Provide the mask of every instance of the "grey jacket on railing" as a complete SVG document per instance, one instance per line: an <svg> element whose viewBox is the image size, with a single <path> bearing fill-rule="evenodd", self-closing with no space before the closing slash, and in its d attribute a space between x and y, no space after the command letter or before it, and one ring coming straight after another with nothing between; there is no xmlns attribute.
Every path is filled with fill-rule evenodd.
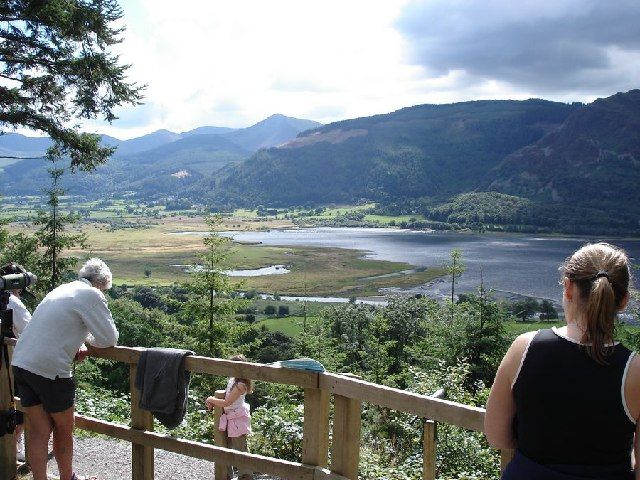
<svg viewBox="0 0 640 480"><path fill-rule="evenodd" d="M150 411L167 428L176 428L182 421L186 412L190 373L184 369L185 357L194 353L192 351L168 348L153 348L144 350L139 359L135 381L135 386L140 392L139 408Z"/></svg>

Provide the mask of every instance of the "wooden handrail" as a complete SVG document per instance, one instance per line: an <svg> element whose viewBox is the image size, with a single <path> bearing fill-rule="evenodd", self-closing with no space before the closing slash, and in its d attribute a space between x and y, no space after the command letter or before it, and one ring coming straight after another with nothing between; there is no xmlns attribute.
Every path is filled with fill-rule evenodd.
<svg viewBox="0 0 640 480"><path fill-rule="evenodd" d="M256 380L297 386L304 389L305 406L302 462L291 462L229 449L216 438L216 446L174 438L152 432L153 426L148 413L137 409L136 391L131 384L132 406L131 427L76 415L76 425L80 428L126 440L132 443L132 480L153 480L153 449L158 448L216 462L220 466L241 463L248 468L283 478L311 480L327 479L334 480L357 480L360 442L361 402L415 415L424 419L424 446L423 479L435 479L435 460L436 422L447 423L478 432L483 431L484 409L442 399L438 395L428 396L371 383L358 378L325 372L321 373L289 369L267 365L196 356L188 356L184 367L191 372L228 377L252 378ZM128 347L114 347L105 349L90 348L90 356L128 363L131 367L130 378L134 378L139 358L144 349ZM334 398L333 442L330 447L329 416L330 395ZM503 451L503 468L510 457L510 451ZM0 472L6 461L4 452L0 452ZM329 448L332 452L331 467L327 469ZM2 386L0 402L9 392ZM10 479L0 473L0 480Z"/></svg>
<svg viewBox="0 0 640 480"><path fill-rule="evenodd" d="M261 381L299 386L303 388L318 388L318 374L314 372L280 368L275 366L248 362L239 362L223 359L198 356L186 356L185 369L194 373L209 374L226 377L236 376L240 378L250 378ZM137 362L144 348L123 347L119 346L103 349L90 348L90 356L133 364Z"/></svg>
<svg viewBox="0 0 640 480"><path fill-rule="evenodd" d="M322 373L320 377L319 388L326 390L334 394L403 412L476 431L482 432L483 428L485 409L474 407L446 400L397 389L331 373Z"/></svg>
<svg viewBox="0 0 640 480"><path fill-rule="evenodd" d="M276 383L293 385L303 388L316 388L349 398L426 418L476 431L483 432L484 409L376 384L348 376L330 373L320 373L289 369L267 365L196 356L188 356L185 363L185 368L194 373L204 373L228 377L232 376ZM143 349L127 347L113 347L106 349L92 349L91 356L136 364Z"/></svg>

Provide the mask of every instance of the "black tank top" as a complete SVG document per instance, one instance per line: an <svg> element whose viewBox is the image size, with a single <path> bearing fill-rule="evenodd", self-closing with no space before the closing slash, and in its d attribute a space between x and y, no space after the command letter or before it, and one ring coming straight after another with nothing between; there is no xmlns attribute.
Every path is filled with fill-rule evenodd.
<svg viewBox="0 0 640 480"><path fill-rule="evenodd" d="M518 448L526 457L543 464L562 464L605 465L629 462L635 428L635 424L628 415L623 398L623 381L631 351L618 343L607 357L608 365L601 365L592 360L581 345L559 335L550 329L539 331L531 341L513 388L516 410L515 422Z"/></svg>

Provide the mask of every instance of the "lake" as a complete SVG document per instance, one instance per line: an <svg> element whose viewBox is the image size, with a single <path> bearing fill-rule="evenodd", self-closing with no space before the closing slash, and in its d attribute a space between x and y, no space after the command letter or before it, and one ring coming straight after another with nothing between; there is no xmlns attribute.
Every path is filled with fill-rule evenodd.
<svg viewBox="0 0 640 480"><path fill-rule="evenodd" d="M502 296L523 295L561 301L561 289L558 284L559 279L558 268L564 259L585 243L608 239L591 239L584 237L565 237L510 234L481 234L446 232L432 232L368 228L307 228L256 232L224 232L236 240L244 242L260 242L265 245L335 247L362 250L367 258L403 262L419 267L430 266L440 266L449 259L450 251L455 248L460 249L467 269L457 284L457 291L473 291L479 286L481 270L486 288L491 288ZM446 279L410 289L411 293L422 293L437 297L446 297L450 289L450 284ZM614 239L608 241L624 248L637 265L640 260L640 240Z"/></svg>

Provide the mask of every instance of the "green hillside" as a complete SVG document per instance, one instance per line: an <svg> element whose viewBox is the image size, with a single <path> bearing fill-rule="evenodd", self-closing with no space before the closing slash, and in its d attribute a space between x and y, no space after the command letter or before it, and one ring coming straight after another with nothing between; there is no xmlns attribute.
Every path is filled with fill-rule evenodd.
<svg viewBox="0 0 640 480"><path fill-rule="evenodd" d="M490 174L486 188L545 202L575 205L625 214L632 213L637 217L640 213L640 90L633 91L598 100L569 116L561 128L537 142L510 155Z"/></svg>
<svg viewBox="0 0 640 480"><path fill-rule="evenodd" d="M294 118L276 114L248 128L234 129L219 127L200 127L181 134L163 130L125 141L106 136L102 137L105 144L117 146L117 151L107 164L99 167L94 172L65 175L62 180L62 186L69 193L91 196L117 195L133 192L141 199L161 200L170 197L181 196L190 185L227 165L236 163L249 157L258 148L280 144L295 138L299 132L321 125L313 121ZM9 192L13 194L34 195L42 193L49 185L48 164L40 159L4 162L0 166L7 174L0 176L0 192ZM41 155L50 140L16 135L0 136L0 148L15 156L25 156L23 151L34 151ZM199 204L201 198L188 199ZM23 149L18 152L10 149Z"/></svg>
<svg viewBox="0 0 640 480"><path fill-rule="evenodd" d="M579 106L539 100L522 101L481 101L442 105L424 105L407 108L388 114L333 123L301 134L298 138L280 147L261 151L242 164L226 169L214 179L200 183L191 191L205 196L212 202L233 202L249 205L265 204L286 206L310 203L357 202L363 199L379 201L407 197L445 197L475 188L480 180L507 155L542 138L546 133L555 129Z"/></svg>

